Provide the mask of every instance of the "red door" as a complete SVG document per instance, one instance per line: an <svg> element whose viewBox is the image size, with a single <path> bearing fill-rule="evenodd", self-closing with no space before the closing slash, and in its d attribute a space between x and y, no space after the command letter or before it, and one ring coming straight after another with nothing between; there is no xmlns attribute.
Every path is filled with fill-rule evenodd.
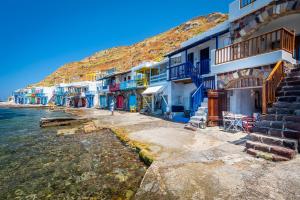
<svg viewBox="0 0 300 200"><path fill-rule="evenodd" d="M117 100L116 105L117 109L123 109L124 107L124 97L122 95L118 95L120 96L117 96Z"/></svg>
<svg viewBox="0 0 300 200"><path fill-rule="evenodd" d="M82 98L82 107L86 107L86 98Z"/></svg>

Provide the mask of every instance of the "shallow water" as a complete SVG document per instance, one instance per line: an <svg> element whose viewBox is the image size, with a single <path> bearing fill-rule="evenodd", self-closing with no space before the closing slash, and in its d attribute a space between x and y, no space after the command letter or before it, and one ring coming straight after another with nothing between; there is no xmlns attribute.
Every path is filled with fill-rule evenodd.
<svg viewBox="0 0 300 200"><path fill-rule="evenodd" d="M136 153L124 145L108 130L90 134L79 134L68 136L64 136L56 137L56 128L44 129L39 128L39 119L43 117L64 116L68 115L61 112L51 112L46 110L28 109L0 109L0 199L92 199L116 199L119 197L123 199L132 197L136 191L146 170L146 166L140 161Z"/></svg>

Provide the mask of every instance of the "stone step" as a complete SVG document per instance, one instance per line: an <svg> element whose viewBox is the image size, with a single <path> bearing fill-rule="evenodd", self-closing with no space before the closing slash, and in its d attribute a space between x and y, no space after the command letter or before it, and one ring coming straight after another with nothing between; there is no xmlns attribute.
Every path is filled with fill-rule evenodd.
<svg viewBox="0 0 300 200"><path fill-rule="evenodd" d="M277 92L284 91L294 91L297 90L295 91L300 90L300 86L280 86L277 88Z"/></svg>
<svg viewBox="0 0 300 200"><path fill-rule="evenodd" d="M206 102L207 103L208 102L208 98L204 98L202 102Z"/></svg>
<svg viewBox="0 0 300 200"><path fill-rule="evenodd" d="M252 133L250 136L251 140L255 142L260 142L266 144L279 146L291 149L297 151L298 149L298 141L296 140L291 139L283 138L274 137L261 134L256 133Z"/></svg>
<svg viewBox="0 0 300 200"><path fill-rule="evenodd" d="M298 76L300 76L300 71L294 71L296 72L292 72L288 73L286 77L288 78Z"/></svg>
<svg viewBox="0 0 300 200"><path fill-rule="evenodd" d="M279 90L281 91L277 91L276 94L277 97L290 96L300 96L300 90L289 90L291 91Z"/></svg>
<svg viewBox="0 0 300 200"><path fill-rule="evenodd" d="M258 158L262 158L268 160L276 162L285 161L289 161L290 159L275 154L269 153L264 152L250 148L248 148L247 151L247 153L254 156Z"/></svg>
<svg viewBox="0 0 300 200"><path fill-rule="evenodd" d="M268 109L267 113L270 114L282 114L289 115L293 115L295 114L295 110L294 109L286 108L278 108L274 107L272 108L268 108Z"/></svg>
<svg viewBox="0 0 300 200"><path fill-rule="evenodd" d="M207 108L208 107L208 103L206 102L202 102L201 105L201 107L206 107Z"/></svg>
<svg viewBox="0 0 300 200"><path fill-rule="evenodd" d="M300 131L289 129L283 129L285 130L272 128L263 127L259 127L255 126L254 128L253 126L253 132L256 133L263 134L263 135L275 137L280 138L291 139L300 140Z"/></svg>
<svg viewBox="0 0 300 200"><path fill-rule="evenodd" d="M277 114L265 114L267 115L262 115L260 118L261 121L265 121L263 120L270 121L277 121L294 122L300 122L300 116L295 115L291 115Z"/></svg>
<svg viewBox="0 0 300 200"><path fill-rule="evenodd" d="M294 76L288 76L283 79L283 81L287 82L294 81L300 81L300 76L296 76L298 75Z"/></svg>
<svg viewBox="0 0 300 200"><path fill-rule="evenodd" d="M207 114L205 113L201 113L197 112L196 111L195 116L203 117L207 118Z"/></svg>
<svg viewBox="0 0 300 200"><path fill-rule="evenodd" d="M291 72L300 72L300 67L296 66L295 68L291 69Z"/></svg>
<svg viewBox="0 0 300 200"><path fill-rule="evenodd" d="M271 128L278 129L282 129L284 128L283 124L284 126L284 122L282 121L274 121L262 120L257 122L256 121L255 126L260 127Z"/></svg>
<svg viewBox="0 0 300 200"><path fill-rule="evenodd" d="M282 121L284 116L287 116L285 115L270 114L265 114L267 115L262 115L260 118L260 120L275 121Z"/></svg>
<svg viewBox="0 0 300 200"><path fill-rule="evenodd" d="M199 123L202 119L206 121L206 116L193 116L189 119L196 121L199 121Z"/></svg>
<svg viewBox="0 0 300 200"><path fill-rule="evenodd" d="M284 121L298 123L300 127L299 121L300 123L300 116L292 115L285 115L283 118Z"/></svg>
<svg viewBox="0 0 300 200"><path fill-rule="evenodd" d="M299 110L300 108L300 102L278 102L280 101L273 103L273 108L282 109L280 108L293 110L296 111L294 110Z"/></svg>
<svg viewBox="0 0 300 200"><path fill-rule="evenodd" d="M296 81L283 81L280 83L280 87L287 86L300 86L300 80Z"/></svg>
<svg viewBox="0 0 300 200"><path fill-rule="evenodd" d="M278 146L265 144L259 142L247 141L246 144L246 148L248 149L252 148L250 149L258 150L263 152L275 154L280 156L285 157L289 159L293 159L295 157L296 153L296 151L291 149Z"/></svg>
<svg viewBox="0 0 300 200"><path fill-rule="evenodd" d="M280 102L297 102L298 99L300 99L296 96L284 96L280 97L277 97L277 100Z"/></svg>
<svg viewBox="0 0 300 200"><path fill-rule="evenodd" d="M200 122L201 121L191 119L189 122L189 123L193 125L197 125L198 126Z"/></svg>

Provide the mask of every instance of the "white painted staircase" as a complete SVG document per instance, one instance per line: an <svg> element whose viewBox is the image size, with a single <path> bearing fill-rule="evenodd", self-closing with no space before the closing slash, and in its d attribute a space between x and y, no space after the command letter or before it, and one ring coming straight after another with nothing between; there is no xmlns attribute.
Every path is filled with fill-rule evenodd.
<svg viewBox="0 0 300 200"><path fill-rule="evenodd" d="M185 127L185 129L194 130L195 130L200 127L199 126L201 122L202 121L203 121L207 122L208 104L208 98L204 98L203 101L200 106L199 106L197 111L195 112L195 116L193 116L191 117L189 122Z"/></svg>

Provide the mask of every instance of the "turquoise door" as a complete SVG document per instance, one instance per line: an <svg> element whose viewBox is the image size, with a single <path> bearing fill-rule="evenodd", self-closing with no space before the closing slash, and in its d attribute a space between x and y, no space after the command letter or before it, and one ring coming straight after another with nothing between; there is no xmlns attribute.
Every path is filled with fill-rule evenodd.
<svg viewBox="0 0 300 200"><path fill-rule="evenodd" d="M104 108L108 106L107 105L106 96L105 95L101 95L99 100L100 104L100 108Z"/></svg>
<svg viewBox="0 0 300 200"><path fill-rule="evenodd" d="M137 104L136 95L133 94L129 96L129 109L134 108L138 107L137 106Z"/></svg>

